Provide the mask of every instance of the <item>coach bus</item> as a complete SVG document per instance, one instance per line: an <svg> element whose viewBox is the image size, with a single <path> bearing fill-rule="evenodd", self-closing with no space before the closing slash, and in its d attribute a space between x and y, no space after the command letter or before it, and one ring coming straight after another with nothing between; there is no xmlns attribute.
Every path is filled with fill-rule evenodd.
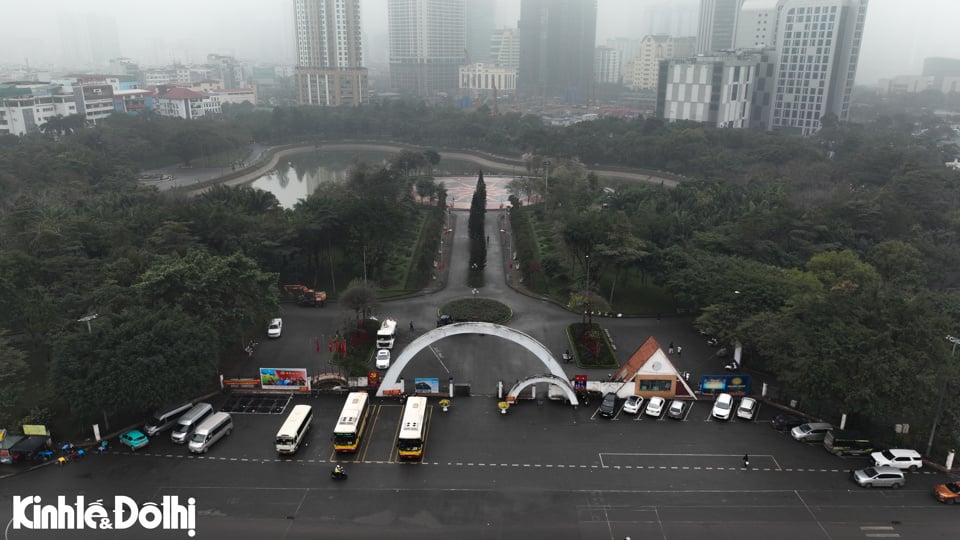
<svg viewBox="0 0 960 540"><path fill-rule="evenodd" d="M427 397L415 396L407 398L399 433L398 444L398 454L400 459L422 459L426 435L426 423Z"/></svg>
<svg viewBox="0 0 960 540"><path fill-rule="evenodd" d="M363 434L366 424L368 409L368 394L364 392L352 392L347 397L346 402L340 415L334 431L334 448L336 452L345 453L356 452Z"/></svg>
<svg viewBox="0 0 960 540"><path fill-rule="evenodd" d="M292 454L296 452L311 426L312 420L312 407L309 405L296 405L291 412L281 427L277 434L275 443L276 451L280 454Z"/></svg>
<svg viewBox="0 0 960 540"><path fill-rule="evenodd" d="M396 336L396 330L397 324L395 320L389 319L383 321L380 328L377 333L377 349L391 349L393 348Z"/></svg>

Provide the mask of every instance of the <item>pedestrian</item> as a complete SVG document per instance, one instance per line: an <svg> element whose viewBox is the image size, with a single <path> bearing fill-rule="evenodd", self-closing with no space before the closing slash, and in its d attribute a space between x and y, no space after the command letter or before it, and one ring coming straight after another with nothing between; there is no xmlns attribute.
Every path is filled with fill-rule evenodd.
<svg viewBox="0 0 960 540"><path fill-rule="evenodd" d="M410 331L413 332L415 331L415 329L413 321L411 320L409 324L410 328Z"/></svg>
<svg viewBox="0 0 960 540"><path fill-rule="evenodd" d="M672 355L674 350L674 345L672 341L671 341L668 348L668 354Z"/></svg>
<svg viewBox="0 0 960 540"><path fill-rule="evenodd" d="M748 454L744 454L743 459L744 468L749 468L749 456Z"/></svg>
<svg viewBox="0 0 960 540"><path fill-rule="evenodd" d="M680 357L682 354L682 347L678 345L677 346L676 348L678 357Z"/></svg>

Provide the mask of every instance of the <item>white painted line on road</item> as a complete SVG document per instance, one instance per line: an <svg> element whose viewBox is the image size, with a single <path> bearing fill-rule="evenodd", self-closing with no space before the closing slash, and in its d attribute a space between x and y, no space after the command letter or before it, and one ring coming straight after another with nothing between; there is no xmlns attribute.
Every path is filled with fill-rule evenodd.
<svg viewBox="0 0 960 540"><path fill-rule="evenodd" d="M869 533L864 535L869 538L899 538L901 534L897 533Z"/></svg>
<svg viewBox="0 0 960 540"><path fill-rule="evenodd" d="M863 531L871 531L875 530L880 531L890 531L894 530L894 526L862 526L859 528Z"/></svg>
<svg viewBox="0 0 960 540"><path fill-rule="evenodd" d="M481 466L485 466L485 463L478 463L477 465L483 467Z"/></svg>

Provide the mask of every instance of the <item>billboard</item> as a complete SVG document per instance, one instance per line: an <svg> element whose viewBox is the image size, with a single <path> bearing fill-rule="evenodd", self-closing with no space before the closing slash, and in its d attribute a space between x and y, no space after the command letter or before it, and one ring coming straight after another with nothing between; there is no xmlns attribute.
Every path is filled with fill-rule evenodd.
<svg viewBox="0 0 960 540"><path fill-rule="evenodd" d="M415 393L439 393L439 378L415 378Z"/></svg>
<svg viewBox="0 0 960 540"><path fill-rule="evenodd" d="M310 385L307 370L302 368L259 368L261 388L265 390L280 390L310 392Z"/></svg>
<svg viewBox="0 0 960 540"><path fill-rule="evenodd" d="M701 379L700 393L704 395L715 395L721 393L728 393L734 396L745 396L749 394L750 386L750 376L741 374L727 374L723 375L703 375Z"/></svg>

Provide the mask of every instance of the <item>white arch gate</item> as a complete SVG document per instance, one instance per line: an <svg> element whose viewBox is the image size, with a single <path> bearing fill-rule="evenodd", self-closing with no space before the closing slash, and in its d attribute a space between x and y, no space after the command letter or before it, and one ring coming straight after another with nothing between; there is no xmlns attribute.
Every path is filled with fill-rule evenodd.
<svg viewBox="0 0 960 540"><path fill-rule="evenodd" d="M572 405L577 406L576 394L572 387L570 387L570 382L564 377L560 377L550 374L543 374L530 376L517 382L508 392L505 399L510 403L515 403L518 397L522 391L532 385L540 383L547 383L558 387L564 390Z"/></svg>
<svg viewBox="0 0 960 540"><path fill-rule="evenodd" d="M544 345L527 334L505 326L482 322L461 322L447 325L430 331L417 338L405 348L382 377L381 384L377 392L377 397L383 397L386 391L396 388L399 376L409 361L419 352L435 342L449 336L467 334L481 334L495 336L516 343L534 354L537 359L542 362L549 372L550 379L542 382L549 382L561 388L572 405L578 404L575 392L561 366Z"/></svg>

